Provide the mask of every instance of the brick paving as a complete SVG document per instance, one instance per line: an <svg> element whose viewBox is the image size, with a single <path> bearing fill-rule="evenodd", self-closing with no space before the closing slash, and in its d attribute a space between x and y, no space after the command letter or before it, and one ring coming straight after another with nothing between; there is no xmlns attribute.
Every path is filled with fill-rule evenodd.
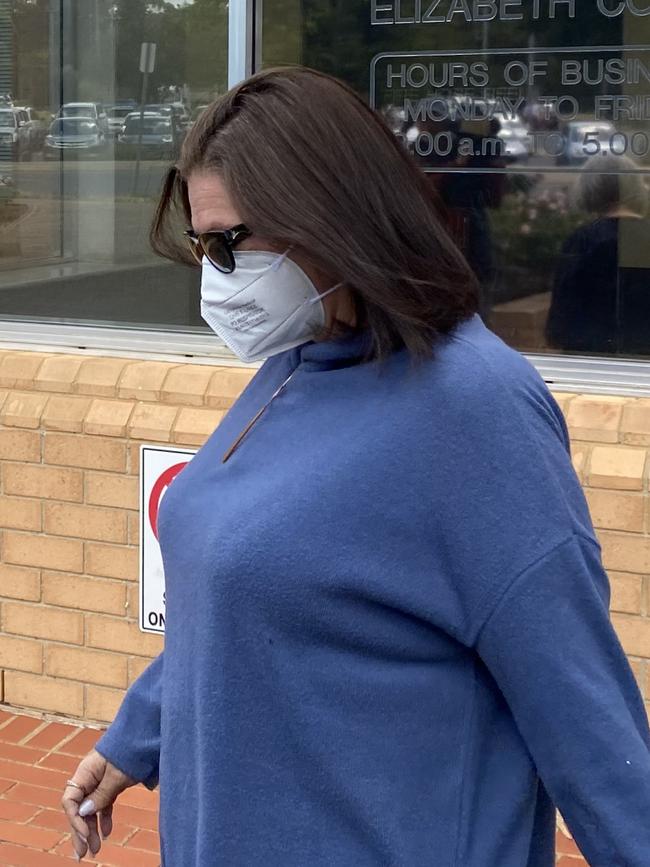
<svg viewBox="0 0 650 867"><path fill-rule="evenodd" d="M50 721L39 718L0 710L0 864L15 867L59 867L78 863L74 857L69 826L60 804L66 779L74 773L80 759L92 748L102 730ZM98 867L157 867L160 863L158 833L158 794L140 785L124 791L118 798L113 809L113 832L103 843L96 859L86 856L81 863Z"/></svg>
<svg viewBox="0 0 650 867"><path fill-rule="evenodd" d="M75 864L68 823L60 806L60 800L66 779L74 773L79 761L92 747L100 735L101 730L78 725L49 721L36 717L0 710L0 865L15 867L58 867ZM98 867L159 867L158 810L158 792L151 792L140 785L124 791L118 798L113 809L113 832L103 843L96 859L86 856L81 863ZM557 839L558 867L588 867L574 841L559 829Z"/></svg>

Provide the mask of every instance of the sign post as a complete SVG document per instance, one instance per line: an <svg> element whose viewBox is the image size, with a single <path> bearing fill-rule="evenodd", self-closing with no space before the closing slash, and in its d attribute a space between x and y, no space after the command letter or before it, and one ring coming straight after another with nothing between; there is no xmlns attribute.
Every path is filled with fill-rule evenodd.
<svg viewBox="0 0 650 867"><path fill-rule="evenodd" d="M144 42L141 45L139 69L142 74L142 82L140 104L140 114L136 152L136 160L133 189L133 194L136 195L138 186L140 167L142 135L144 114L147 96L148 82L148 75L154 71L156 54L156 43Z"/></svg>

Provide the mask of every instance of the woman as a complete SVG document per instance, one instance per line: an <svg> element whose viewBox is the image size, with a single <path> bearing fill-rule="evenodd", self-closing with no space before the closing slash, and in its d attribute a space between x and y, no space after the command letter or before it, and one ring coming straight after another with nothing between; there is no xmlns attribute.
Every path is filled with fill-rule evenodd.
<svg viewBox="0 0 650 867"><path fill-rule="evenodd" d="M552 346L564 350L586 353L650 354L648 323L650 319L650 258L647 251L648 222L643 219L647 213L648 193L644 177L633 160L625 156L601 153L588 159L579 178L577 193L577 207L596 218L577 229L565 242L555 277L546 329L547 342Z"/></svg>
<svg viewBox="0 0 650 867"><path fill-rule="evenodd" d="M98 817L104 836L110 831L112 801L128 785L160 786L160 836L163 867L446 867L552 867L556 803L592 863L647 867L650 844L650 731L633 675L608 618L609 586L581 487L572 468L563 415L532 365L489 332L477 316L474 278L439 224L427 183L384 124L344 84L307 69L278 69L257 74L212 104L192 129L162 194L152 231L155 249L175 259L202 259L201 307L206 320L242 359L268 358L214 433L169 488L162 505L158 526L166 577L166 649L130 688L113 723L75 772L63 798L78 856L99 851Z"/></svg>

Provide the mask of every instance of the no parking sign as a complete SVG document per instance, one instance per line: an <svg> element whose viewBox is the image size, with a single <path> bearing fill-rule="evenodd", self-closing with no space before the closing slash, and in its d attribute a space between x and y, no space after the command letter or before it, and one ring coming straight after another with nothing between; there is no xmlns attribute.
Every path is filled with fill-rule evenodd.
<svg viewBox="0 0 650 867"><path fill-rule="evenodd" d="M162 558L158 542L157 523L159 508L166 491L176 476L191 459L196 452L192 450L141 445L140 524L140 629L145 632L163 633L165 621L165 584Z"/></svg>

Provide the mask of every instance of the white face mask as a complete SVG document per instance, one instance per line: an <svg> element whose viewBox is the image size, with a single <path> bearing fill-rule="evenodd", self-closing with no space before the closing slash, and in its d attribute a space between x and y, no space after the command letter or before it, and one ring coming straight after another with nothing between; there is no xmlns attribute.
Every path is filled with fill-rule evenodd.
<svg viewBox="0 0 650 867"><path fill-rule="evenodd" d="M204 256L202 268L201 293L201 316L230 349L244 362L257 361L297 346L311 339L314 331L325 325L325 312L321 298L338 288L340 283L320 294L302 269L288 257L288 250L283 254L255 251L233 251L236 267L233 273L221 273Z"/></svg>

